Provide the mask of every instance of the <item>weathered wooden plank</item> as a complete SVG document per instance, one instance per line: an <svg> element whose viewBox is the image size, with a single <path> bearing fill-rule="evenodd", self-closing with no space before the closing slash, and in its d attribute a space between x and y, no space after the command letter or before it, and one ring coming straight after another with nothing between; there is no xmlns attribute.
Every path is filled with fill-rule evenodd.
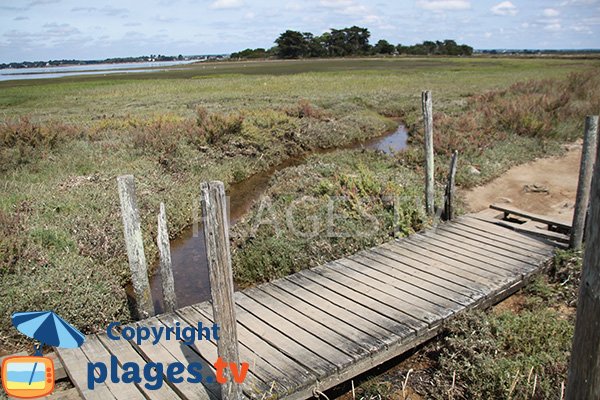
<svg viewBox="0 0 600 400"><path fill-rule="evenodd" d="M481 224L484 228L482 229L497 230L501 236L513 237L513 235L520 235L519 242L533 246L537 244L543 244L549 246L556 246L556 242L550 239L552 236L536 234L519 229L518 226L523 226L518 224L508 222L501 219L490 217L487 211L461 217L468 221ZM556 232L547 231L551 234L556 234ZM562 238L567 235L559 234ZM494 210L488 210L492 212Z"/></svg>
<svg viewBox="0 0 600 400"><path fill-rule="evenodd" d="M404 269L406 265L412 267L418 271L439 277L456 285L459 292L470 288L476 293L480 292L485 294L490 288L481 282L481 274L477 272L472 272L467 268L441 262L435 257L433 253L415 246L406 241L402 241L397 243L387 243L372 249L373 252L379 254L396 262L389 264L392 268Z"/></svg>
<svg viewBox="0 0 600 400"><path fill-rule="evenodd" d="M555 248L553 246L534 239L532 240L525 235L519 233L513 232L512 233L519 236L507 235L505 231L507 229L496 225L492 222L485 222L472 218L460 218L456 220L454 226L460 226L462 230L467 230L482 237L492 240L507 244L519 249L533 252L545 257Z"/></svg>
<svg viewBox="0 0 600 400"><path fill-rule="evenodd" d="M331 269L322 269L304 270L297 273L321 285L329 288L335 291L339 294L349 299L353 299L373 311L389 318L409 327L417 332L428 329L430 323L435 322L435 318L432 314L425 313L421 316L412 315L410 309L406 303L402 303L393 297L381 294L374 289L362 284L356 280L347 278L343 275L334 273ZM402 306L391 305L390 303L400 303Z"/></svg>
<svg viewBox="0 0 600 400"><path fill-rule="evenodd" d="M407 266L395 269L390 264L401 265L391 260L386 258L371 250L358 253L348 259L354 260L369 268L365 273L374 278L392 285L398 285L405 286L412 291L414 287L419 287L418 293L422 291L422 295L440 305L451 308L458 307L472 302L472 296L465 295L463 290L456 290L457 287L451 288L448 281L436 279L435 275L428 277L419 271Z"/></svg>
<svg viewBox="0 0 600 400"><path fill-rule="evenodd" d="M432 259L443 264L452 266L462 271L462 274L487 287L488 291L495 286L499 279L506 281L508 278L505 274L500 275L494 271L491 271L474 266L463 260L456 258L456 254L427 244L423 244L422 241L414 241L404 238L401 243L391 242L383 246L385 248L402 255L408 251L412 253Z"/></svg>
<svg viewBox="0 0 600 400"><path fill-rule="evenodd" d="M142 319L154 315L154 309L150 287L147 272L147 265L145 255L139 214L135 190L134 178L131 174L117 177L125 241L135 297L135 305L138 318Z"/></svg>
<svg viewBox="0 0 600 400"><path fill-rule="evenodd" d="M214 317L220 327L220 339L218 343L218 354L226 363L233 362L239 365L239 355L236 318L233 294L233 284L232 269L229 240L229 228L224 183L217 181L201 183L201 204L210 282L211 295ZM240 385L234 382L231 371L226 370L227 382L221 386L221 397L225 400L236 400L242 397Z"/></svg>
<svg viewBox="0 0 600 400"><path fill-rule="evenodd" d="M435 284L439 287L445 288L449 292L463 295L466 299L463 301L469 302L484 295L485 291L485 286L480 284L475 280L468 277L460 270L423 256L406 251L411 257L393 252L384 246L379 246L362 253L364 257L384 263L389 270L390 274L397 276L399 274L410 274L421 278Z"/></svg>
<svg viewBox="0 0 600 400"><path fill-rule="evenodd" d="M346 310L369 321L373 324L378 326L388 332L390 338L397 338L396 340L406 337L416 335L416 330L407 325L376 311L351 297L347 297L348 291L342 287L342 292L347 296L340 294L335 290L340 288L327 279L318 279L316 282L314 276L308 277L300 273L296 273L284 279L323 298L321 302L315 304L321 308L326 309L325 302L329 300Z"/></svg>
<svg viewBox="0 0 600 400"><path fill-rule="evenodd" d="M360 324L367 321L359 320L353 315L348 313L350 320L346 319L338 319L333 316L322 309L316 307L309 302L303 301L288 292L273 284L259 286L257 290L261 291L276 301L286 305L295 311L301 313L315 322L344 338L356 344L361 348L366 350L369 354L379 350L385 346L384 342L360 329L360 325L353 324L352 322L356 322ZM335 310L330 311L335 312Z"/></svg>
<svg viewBox="0 0 600 400"><path fill-rule="evenodd" d="M97 338L107 350L111 354L117 357L120 367L122 367L124 363L132 362L138 364L141 370L147 362L138 354L128 341L124 340L112 340L107 337L106 334L98 334ZM143 382L136 385L146 398L153 400L176 400L181 398L177 394L168 384L164 384L159 388L151 390L145 387Z"/></svg>
<svg viewBox="0 0 600 400"><path fill-rule="evenodd" d="M63 380L67 378L67 374L60 360L60 359L55 352L51 352L44 355L46 357L51 358L54 364L54 371L55 381L59 381ZM0 359L0 363L1 365L1 361Z"/></svg>
<svg viewBox="0 0 600 400"><path fill-rule="evenodd" d="M473 237L470 233L462 231L449 226L448 227L444 226L439 228L437 234L457 241L467 243L480 250L484 250L494 255L494 259L512 264L512 260L522 263L532 264L535 268L538 255L534 253L522 254L518 249L505 246L498 242L491 244L486 242L485 239L478 237Z"/></svg>
<svg viewBox="0 0 600 400"><path fill-rule="evenodd" d="M272 296L257 288L252 288L244 291L244 294L276 314L284 318L295 325L299 328L315 336L324 342L351 358L353 362L361 358L369 355L370 351L360 343L349 339L338 332L339 327L327 327L308 317L303 313ZM285 329L282 325L280 329Z"/></svg>
<svg viewBox="0 0 600 400"><path fill-rule="evenodd" d="M482 244L474 243L465 238L454 237L450 234L441 232L436 235L437 240L435 241L437 246L448 248L456 248L460 243L460 248L461 254L465 257L470 257L478 262L488 266L495 266L503 270L505 274L511 275L517 272L523 274L528 271L536 269L538 267L530 261L518 261L513 259L509 259L504 256L494 253L487 249L484 249Z"/></svg>
<svg viewBox="0 0 600 400"><path fill-rule="evenodd" d="M273 329L288 337L305 348L306 350L322 357L334 365L339 370L353 363L356 359L355 357L321 339L316 333L310 332L293 323L244 293L236 293L236 303L250 313Z"/></svg>
<svg viewBox="0 0 600 400"><path fill-rule="evenodd" d="M394 269L388 266L388 262L384 259L376 254L371 254L373 258L366 257L368 252L363 252L346 259L339 260L337 261L382 283L403 291L407 290L423 299L444 309L448 309L452 312L461 308L464 302L471 303L471 299L459 293L454 292L425 280Z"/></svg>
<svg viewBox="0 0 600 400"><path fill-rule="evenodd" d="M314 293L304 287L284 278L272 282L270 288L274 288L290 297L288 304L293 304L302 310L308 310L315 309L320 311L331 318L331 321L326 317L318 319L329 325L341 326L348 325L353 328L352 331L368 337L363 341L365 344L373 342L371 338L375 339L373 351L382 348L395 341L401 339L392 331L384 328L342 306L347 299L342 297L339 302L334 298L327 295L325 287L318 293Z"/></svg>
<svg viewBox="0 0 600 400"><path fill-rule="evenodd" d="M251 331L268 343L290 357L294 361L301 364L319 378L322 378L337 371L336 365L328 360L327 358L318 354L279 331L274 329L269 325L251 313L240 307L238 310L238 321Z"/></svg>
<svg viewBox="0 0 600 400"><path fill-rule="evenodd" d="M278 347L264 337L262 332L256 333L251 329L247 328L245 324L240 322L239 327L240 340L250 349L256 354L261 356L281 372L281 378L277 381L282 383L286 381L293 382L292 386L301 387L304 385L310 385L317 381L317 373L310 367L305 367L303 363L298 362L292 355L291 357L285 347ZM193 306L205 319L212 320L212 309L208 303L201 303ZM244 310L240 310L238 317L242 315L247 314Z"/></svg>
<svg viewBox="0 0 600 400"><path fill-rule="evenodd" d="M519 224L507 221L499 220L494 224L500 227L507 228L515 232L533 237L533 236L560 243L569 243L569 236L565 234L547 230L541 229L536 226L532 226L530 225L536 222L530 221L523 224Z"/></svg>
<svg viewBox="0 0 600 400"><path fill-rule="evenodd" d="M177 307L177 303L175 291L171 259L170 245L165 205L161 201L159 214L157 218L157 244L159 251L160 269L164 308L165 312L173 312Z"/></svg>
<svg viewBox="0 0 600 400"><path fill-rule="evenodd" d="M64 390L59 390L54 392L50 395L45 397L46 400L81 400L82 398L77 389L73 387L73 388L68 389ZM9 399L13 399L11 398L9 397Z"/></svg>
<svg viewBox="0 0 600 400"><path fill-rule="evenodd" d="M264 359L267 355L254 353L251 348L250 350L242 340L245 336L245 328L239 325L238 329L240 344L240 357L243 362L248 362L250 366L247 380L251 389L251 393L245 393L249 396L255 393L262 395L265 390L265 385L269 386L267 391L273 391L281 393L285 393L289 391L299 383L287 379L283 373L271 364L271 360ZM183 321L191 326L200 321L208 323L212 323L212 314L210 316L201 314L196 308L189 306L177 310L177 315ZM218 356L217 351L216 343L211 337L211 341L204 341L204 345L197 346L203 356L208 358L208 360L216 360ZM208 304L203 303L203 308L211 313L213 312Z"/></svg>
<svg viewBox="0 0 600 400"><path fill-rule="evenodd" d="M88 336L88 337L80 348L90 362L101 362L108 366L111 364L111 355L96 336ZM109 376L105 381L106 385L116 399L125 400L133 399L134 400L138 399L141 400L145 398L137 386L121 382L114 383Z"/></svg>
<svg viewBox="0 0 600 400"><path fill-rule="evenodd" d="M541 254L541 250L532 249L526 250L514 245L515 241L510 242L508 243L504 241L496 239L492 239L473 231L472 229L467 226L458 224L452 224L445 227L441 230L451 232L459 236L471 239L488 246L491 246L500 250L500 254L505 254L510 251L512 257L518 260L532 259L535 260L548 257L549 252L547 248L545 254Z"/></svg>
<svg viewBox="0 0 600 400"><path fill-rule="evenodd" d="M56 351L72 382L79 392L82 397L89 400L116 399L105 383L100 383L95 385L93 390L88 389L88 379L87 374L88 364L88 360L81 348L69 349L56 348ZM94 340L92 336L88 336L85 340Z"/></svg>
<svg viewBox="0 0 600 400"><path fill-rule="evenodd" d="M203 379L202 383L194 384L197 386L204 386L208 394L211 398L220 398L221 394L221 386L216 381L215 369L212 363L202 357L181 341L173 339L169 340L161 340L159 344L163 347L173 356L174 360L186 365L192 363L197 363L202 365L202 371ZM145 321L144 325L149 326L164 327L166 328L171 325L166 325L155 316ZM186 380L189 375L186 370L181 376ZM138 326L143 324L137 323Z"/></svg>
<svg viewBox="0 0 600 400"><path fill-rule="evenodd" d="M132 343L137 349L141 356L149 362L156 362L166 364L170 364L178 361L176 357L164 346L164 343L170 341L160 340L155 346L149 341L145 341L140 344ZM181 398L190 400L194 399L203 400L213 399L218 397L213 396L203 384L193 384L188 382L189 372L181 375L187 378L182 382L172 386L173 389ZM206 373L203 368L203 377L205 377ZM210 376L214 379L214 375L207 375ZM151 321L144 321L145 323L149 323Z"/></svg>
<svg viewBox="0 0 600 400"><path fill-rule="evenodd" d="M459 309L460 305L455 303L451 303L446 299L436 296L431 293L424 290L417 286L398 280L391 284L392 278L380 277L383 275L372 269L367 267L354 259L341 259L328 264L330 268L344 275L380 292L400 300L404 301L416 310L422 310L432 315L435 320L442 319L452 314L454 309Z"/></svg>
<svg viewBox="0 0 600 400"><path fill-rule="evenodd" d="M510 207L503 206L495 204L491 204L489 208L499 211L504 212L505 217L509 215L513 215L521 217L546 224L549 226L551 226L562 229L568 232L571 230L571 226L569 223L553 218L546 216L540 215L533 213Z"/></svg>
<svg viewBox="0 0 600 400"><path fill-rule="evenodd" d="M516 269L521 272L529 269L519 263L509 264L495 259L493 254L485 251L479 252L477 248L466 243L461 243L445 237L441 235L437 235L434 239L431 235L425 236L417 234L410 237L409 241L413 243L421 243L421 245L435 247L443 251L454 253L456 258L461 261L499 275L508 276L514 275Z"/></svg>

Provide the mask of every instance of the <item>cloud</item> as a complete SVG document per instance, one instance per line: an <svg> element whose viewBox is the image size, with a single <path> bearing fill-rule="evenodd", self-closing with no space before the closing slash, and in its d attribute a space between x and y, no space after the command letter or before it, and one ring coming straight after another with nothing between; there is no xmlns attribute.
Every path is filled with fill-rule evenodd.
<svg viewBox="0 0 600 400"><path fill-rule="evenodd" d="M545 26L544 29L545 30L549 31L554 32L560 31L562 28L560 22L552 22Z"/></svg>
<svg viewBox="0 0 600 400"><path fill-rule="evenodd" d="M552 8L547 8L543 10L543 16L548 17L550 18L559 16L560 14L561 13L557 10Z"/></svg>
<svg viewBox="0 0 600 400"><path fill-rule="evenodd" d="M40 5L44 5L60 3L62 1L60 0L35 0L28 3L28 7L31 7Z"/></svg>
<svg viewBox="0 0 600 400"><path fill-rule="evenodd" d="M18 16L13 19L14 21L18 21L27 20L30 18L26 16Z"/></svg>
<svg viewBox="0 0 600 400"><path fill-rule="evenodd" d="M63 37L72 35L76 35L81 33L78 29L66 23L59 24L57 23L48 23L43 25L44 31L44 35L55 37Z"/></svg>
<svg viewBox="0 0 600 400"><path fill-rule="evenodd" d="M215 0L210 6L210 8L215 9L227 9L238 8L243 6L243 0Z"/></svg>
<svg viewBox="0 0 600 400"><path fill-rule="evenodd" d="M502 2L497 4L491 8L491 10L495 15L506 16L515 16L518 12L517 7L510 1L504 1Z"/></svg>
<svg viewBox="0 0 600 400"><path fill-rule="evenodd" d="M97 13L102 14L108 16L124 16L129 14L129 10L124 8L118 8L109 6L105 6L101 8L93 7L76 7L71 9L71 12L78 12Z"/></svg>
<svg viewBox="0 0 600 400"><path fill-rule="evenodd" d="M466 10L471 8L470 1L466 0L417 0L417 6L423 9L439 12L442 11L447 11Z"/></svg>

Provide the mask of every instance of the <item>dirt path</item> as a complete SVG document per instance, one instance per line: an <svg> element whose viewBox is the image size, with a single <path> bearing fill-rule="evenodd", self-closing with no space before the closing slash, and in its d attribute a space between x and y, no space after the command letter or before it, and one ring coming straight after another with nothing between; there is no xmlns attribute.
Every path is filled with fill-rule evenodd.
<svg viewBox="0 0 600 400"><path fill-rule="evenodd" d="M477 187L461 193L469 209L474 212L486 209L491 203L503 203L527 211L555 217L570 222L572 217L577 187L581 153L581 142L565 146L567 153L560 157L545 158L512 168L500 177L485 185Z"/></svg>

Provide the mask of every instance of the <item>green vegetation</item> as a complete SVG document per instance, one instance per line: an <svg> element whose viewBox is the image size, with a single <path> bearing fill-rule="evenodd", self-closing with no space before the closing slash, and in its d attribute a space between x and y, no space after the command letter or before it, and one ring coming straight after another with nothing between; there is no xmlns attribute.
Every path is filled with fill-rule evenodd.
<svg viewBox="0 0 600 400"><path fill-rule="evenodd" d="M487 180L514 164L560 149L558 144L580 134L583 114L596 102L581 87L597 92L597 78L566 78L570 73L592 71L598 76L597 60L459 58L369 59L210 63L187 66L165 72L103 77L84 77L39 81L0 82L0 189L0 292L0 313L51 308L87 332L106 325L108 321L129 319L124 288L128 276L115 176L130 173L135 174L147 257L155 261L155 225L159 202L166 202L171 234L175 235L191 222L200 181L218 178L230 184L287 159L320 148L330 148L381 134L394 126L389 117L401 117L415 134L412 140L420 141L420 91L425 88L433 90L438 132L458 126L452 142L435 144L442 157L448 147L457 146L461 153L459 180L467 185ZM382 229L372 238L347 238L319 241L319 247L310 247L307 240L279 241L267 238L261 226L253 240L246 221L236 229L236 260L243 253L257 261L253 266L236 261L236 277L245 283L269 279L419 228L424 222L413 203L420 190L420 152L417 148L390 159L370 152L342 152L310 157L307 165L279 173L268 190L276 211L291 201L277 189L294 190L297 196L308 194L317 198L316 205L323 205L328 197L363 195L375 197L366 210L382 217ZM534 79L551 79L553 91L566 90L566 82L575 82L567 103L557 108L556 120L566 118L553 128L513 133L487 140L485 111L504 112L500 105L520 102L520 96L548 97L543 85L527 84L536 89L516 96L505 90L513 84ZM359 205L352 197L340 211L349 215L347 230L361 224ZM4 321L0 331L5 348L18 348L21 336ZM299 189L286 184L285 179L296 173L308 174ZM470 131L454 123L467 113L478 123ZM402 196L398 214L391 213L387 194ZM498 93L488 102L473 99L485 92ZM530 107L541 107L539 118L555 114L543 112L545 102L533 102ZM476 177L469 174L467 166L475 165L482 173ZM306 252L301 264L288 251ZM296 216L307 215L309 209L299 205ZM460 132L471 132L472 140L464 141ZM279 269L268 270L271 261ZM251 222L258 208L246 219ZM440 159L440 174L446 163Z"/></svg>
<svg viewBox="0 0 600 400"><path fill-rule="evenodd" d="M467 45L458 45L454 40L436 41L425 41L421 44L406 46L399 44L395 47L386 40L380 40L374 46L369 43L370 31L366 28L353 26L349 28L333 29L318 36L308 32L302 32L290 30L286 30L275 40L276 46L266 50L264 48L248 49L230 54L232 59L276 57L286 59L308 58L315 57L337 57L360 56L383 54L438 55L463 56L472 56L473 48Z"/></svg>
<svg viewBox="0 0 600 400"><path fill-rule="evenodd" d="M421 193L421 177L409 168L398 166L394 159L372 151L364 152L358 151L339 151L325 155L316 155L309 157L304 165L283 169L272 178L270 187L248 217L233 228L234 248L233 264L235 277L238 282L248 285L281 277L381 243L396 236L400 237L421 229L427 219L418 203Z"/></svg>

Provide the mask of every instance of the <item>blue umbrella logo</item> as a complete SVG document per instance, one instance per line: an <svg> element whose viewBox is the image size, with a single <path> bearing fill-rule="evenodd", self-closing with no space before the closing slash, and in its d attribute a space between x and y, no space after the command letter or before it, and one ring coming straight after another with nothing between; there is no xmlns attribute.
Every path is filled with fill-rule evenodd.
<svg viewBox="0 0 600 400"><path fill-rule="evenodd" d="M2 384L7 394L21 398L34 398L47 395L54 390L54 366L51 359L42 356L41 344L34 344L35 352L34 357L26 356L12 356L4 360L2 364ZM85 339L84 335L53 312L49 311L29 312L13 313L11 320L17 330L31 338L50 346L65 348L76 348L81 346Z"/></svg>
<svg viewBox="0 0 600 400"><path fill-rule="evenodd" d="M41 312L28 312L14 313L12 316L12 323L20 332L44 344L55 347L68 348L76 348L81 346L85 339L84 335L52 311L43 311Z"/></svg>

